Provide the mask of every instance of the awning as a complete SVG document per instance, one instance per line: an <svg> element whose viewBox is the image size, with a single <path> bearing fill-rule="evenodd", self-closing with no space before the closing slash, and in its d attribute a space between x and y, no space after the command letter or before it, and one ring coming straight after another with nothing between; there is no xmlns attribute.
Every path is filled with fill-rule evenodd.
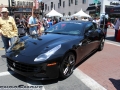
<svg viewBox="0 0 120 90"><path fill-rule="evenodd" d="M87 8L86 11L95 11L96 10L96 6L91 6ZM99 8L102 6L99 6L101 5L97 6Z"/></svg>
<svg viewBox="0 0 120 90"><path fill-rule="evenodd" d="M94 6L90 7L89 6L86 10L86 11L95 10L97 8Z"/></svg>

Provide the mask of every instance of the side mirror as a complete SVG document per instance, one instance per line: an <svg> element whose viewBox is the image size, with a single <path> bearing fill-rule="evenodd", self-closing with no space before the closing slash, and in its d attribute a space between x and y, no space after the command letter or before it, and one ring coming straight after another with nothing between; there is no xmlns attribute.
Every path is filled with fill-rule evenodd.
<svg viewBox="0 0 120 90"><path fill-rule="evenodd" d="M85 33L85 37L91 37L93 34L93 30L87 30L89 31Z"/></svg>

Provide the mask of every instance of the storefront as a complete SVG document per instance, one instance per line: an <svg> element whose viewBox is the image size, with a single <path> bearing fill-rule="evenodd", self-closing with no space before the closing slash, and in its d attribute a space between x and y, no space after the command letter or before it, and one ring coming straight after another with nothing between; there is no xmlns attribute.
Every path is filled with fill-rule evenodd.
<svg viewBox="0 0 120 90"><path fill-rule="evenodd" d="M98 4L96 6L95 3L93 3L95 0L90 0L88 1L89 5L88 5L87 11L89 11L89 14L92 14L92 13L94 14L94 13L96 13L95 8L97 6L97 7L99 7L99 10L101 10L99 11L101 17L101 15L105 15L106 12L109 13L111 16L112 14L110 14L109 12L111 11L108 11L111 10L112 7L115 7L117 5L119 6L120 5L120 0L98 0ZM117 14L119 14L119 11L117 11L117 9L120 10L116 7L115 11L114 11L114 15L117 12ZM106 9L107 9L107 12ZM110 9L108 10L108 9ZM118 16L119 16L119 15Z"/></svg>
<svg viewBox="0 0 120 90"><path fill-rule="evenodd" d="M21 18L23 16L27 16L32 14L32 8L15 8L14 15L15 18Z"/></svg>
<svg viewBox="0 0 120 90"><path fill-rule="evenodd" d="M120 18L120 5L115 5L117 6L106 6L105 9L106 14L108 14L110 18Z"/></svg>
<svg viewBox="0 0 120 90"><path fill-rule="evenodd" d="M32 14L33 2L33 0L29 1L30 0L15 0L14 3L15 3L14 6L9 7L11 8L7 8L11 10L9 10L11 15L16 18L23 18L21 17L25 15L26 16L27 16Z"/></svg>

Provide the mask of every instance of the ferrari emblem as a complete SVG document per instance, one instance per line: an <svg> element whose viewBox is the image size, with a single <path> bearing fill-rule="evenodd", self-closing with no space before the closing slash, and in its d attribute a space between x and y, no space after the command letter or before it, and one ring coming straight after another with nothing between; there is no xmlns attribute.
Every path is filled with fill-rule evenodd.
<svg viewBox="0 0 120 90"><path fill-rule="evenodd" d="M16 65L14 62L13 64L14 68Z"/></svg>

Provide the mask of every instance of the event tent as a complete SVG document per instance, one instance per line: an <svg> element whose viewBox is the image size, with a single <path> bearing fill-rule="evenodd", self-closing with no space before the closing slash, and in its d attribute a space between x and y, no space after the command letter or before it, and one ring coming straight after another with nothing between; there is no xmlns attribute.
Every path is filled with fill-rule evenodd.
<svg viewBox="0 0 120 90"><path fill-rule="evenodd" d="M58 12L53 9L47 14L46 15L46 16L51 17L55 16L62 17L64 16L62 14Z"/></svg>
<svg viewBox="0 0 120 90"><path fill-rule="evenodd" d="M84 12L83 12L82 8L80 11L75 14L71 15L73 16L82 17L91 17L91 16L87 14Z"/></svg>

